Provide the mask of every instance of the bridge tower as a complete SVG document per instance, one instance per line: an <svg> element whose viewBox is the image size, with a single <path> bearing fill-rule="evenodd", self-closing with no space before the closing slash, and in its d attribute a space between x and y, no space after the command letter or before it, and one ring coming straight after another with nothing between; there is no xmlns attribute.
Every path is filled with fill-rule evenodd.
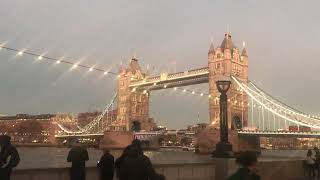
<svg viewBox="0 0 320 180"><path fill-rule="evenodd" d="M219 128L219 98L220 94L217 89L216 85L216 81L221 80L231 80L230 76L235 76L240 80L244 82L248 83L248 56L245 48L243 46L242 52L233 44L230 33L226 33L224 39L221 44L220 47L214 48L213 44L211 43L208 53L209 80L209 90L211 98L210 97L209 103L210 123L215 127ZM230 129L240 128L243 126L247 126L248 122L248 97L236 84L232 82L231 86L228 92L228 124Z"/></svg>
<svg viewBox="0 0 320 180"><path fill-rule="evenodd" d="M117 106L118 104L117 113L117 124L115 130L124 130L128 131L133 130L150 130L151 128L149 116L149 94L140 90L136 89L131 89L129 86L131 81L138 80L142 80L146 78L146 74L142 72L137 58L133 57L130 61L129 66L125 69L121 68L118 77L118 99Z"/></svg>

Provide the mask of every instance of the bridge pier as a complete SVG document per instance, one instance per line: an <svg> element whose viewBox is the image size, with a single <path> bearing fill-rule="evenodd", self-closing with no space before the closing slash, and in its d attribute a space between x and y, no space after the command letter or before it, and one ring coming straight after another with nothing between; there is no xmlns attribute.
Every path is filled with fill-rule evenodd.
<svg viewBox="0 0 320 180"><path fill-rule="evenodd" d="M233 130L229 129L228 136L229 142L232 144L233 148L233 152L248 151L253 151L259 153L261 153L260 144L260 138L257 136L239 136L237 130ZM215 149L216 143L219 142L220 138L220 130L216 128L210 127L199 133L199 134L197 138L197 152L205 154L209 154L213 152Z"/></svg>

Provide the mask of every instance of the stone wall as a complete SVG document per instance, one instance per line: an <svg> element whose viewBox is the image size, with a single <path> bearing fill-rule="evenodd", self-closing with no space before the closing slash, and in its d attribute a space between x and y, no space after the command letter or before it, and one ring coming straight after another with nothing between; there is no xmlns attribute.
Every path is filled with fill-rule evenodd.
<svg viewBox="0 0 320 180"><path fill-rule="evenodd" d="M193 163L191 164L167 164L155 165L155 168L158 173L165 175L166 180L215 180L215 166L211 163ZM12 180L69 180L69 168L53 168L51 169L41 169L15 170L13 173ZM87 180L99 180L99 173L97 168L93 167L89 167L87 170Z"/></svg>
<svg viewBox="0 0 320 180"><path fill-rule="evenodd" d="M166 180L224 180L238 169L234 159L215 159L211 162L202 163L174 164L158 164L154 165L157 172L166 176ZM263 161L261 160L258 164L258 171L261 176L263 180L302 180L306 179L303 160L285 160ZM14 170L12 180L69 180L69 168L51 168L49 169L30 169L24 170L22 169ZM87 180L99 180L99 173L97 168L93 167L89 167L87 170Z"/></svg>

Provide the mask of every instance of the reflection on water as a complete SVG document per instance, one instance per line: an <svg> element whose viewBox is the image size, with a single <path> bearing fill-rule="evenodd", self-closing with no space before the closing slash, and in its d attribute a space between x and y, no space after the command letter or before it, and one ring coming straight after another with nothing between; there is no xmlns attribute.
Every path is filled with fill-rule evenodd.
<svg viewBox="0 0 320 180"><path fill-rule="evenodd" d="M18 150L21 157L21 161L18 167L19 169L32 168L47 168L68 167L71 165L65 161L69 150L68 148L42 147L19 147ZM144 153L151 159L153 163L161 164L174 163L203 162L210 161L210 155L198 155L192 152L185 152L179 149L162 149L159 151L148 151ZM263 150L260 160L267 161L277 159L287 160L288 159L301 159L305 157L307 151L299 150ZM95 166L102 154L102 151L95 149L90 148L88 151L90 160L87 162L87 166ZM115 157L119 157L123 151L119 150L116 150L111 152Z"/></svg>

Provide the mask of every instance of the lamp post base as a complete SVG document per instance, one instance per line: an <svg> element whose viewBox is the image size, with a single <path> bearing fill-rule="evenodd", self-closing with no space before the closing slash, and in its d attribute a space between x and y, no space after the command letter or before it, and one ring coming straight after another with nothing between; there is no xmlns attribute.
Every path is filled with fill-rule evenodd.
<svg viewBox="0 0 320 180"><path fill-rule="evenodd" d="M216 149L213 153L212 157L221 158L230 158L234 157L234 155L232 150L232 146L229 142L225 143L222 143L220 142L216 144Z"/></svg>

